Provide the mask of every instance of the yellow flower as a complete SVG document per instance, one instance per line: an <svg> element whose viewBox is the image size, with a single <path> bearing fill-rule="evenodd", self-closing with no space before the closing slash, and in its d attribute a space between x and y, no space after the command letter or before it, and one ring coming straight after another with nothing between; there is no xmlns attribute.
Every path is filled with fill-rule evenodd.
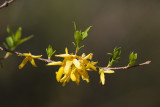
<svg viewBox="0 0 160 107"><path fill-rule="evenodd" d="M114 71L109 69L107 70L101 69L99 70L100 78L100 84L101 82L103 86L105 83L105 77L104 73L114 73Z"/></svg>
<svg viewBox="0 0 160 107"><path fill-rule="evenodd" d="M30 53L24 53L21 55L17 55L20 56L24 56L25 58L19 66L19 69L22 69L29 60L31 64L35 67L37 67L37 65L35 63L34 59L36 59L42 57L42 55L38 56L35 56Z"/></svg>
<svg viewBox="0 0 160 107"><path fill-rule="evenodd" d="M62 83L63 87L67 81L68 83L70 79L71 80L77 84L78 85L80 81L80 77L88 83L89 83L89 76L87 70L92 70L97 71L96 67L94 65L98 63L96 62L90 61L87 59L92 59L93 54L91 52L89 55L85 56L84 52L82 55L83 56L72 55L74 54L68 54L68 50L67 47L65 50L65 54L55 55L57 57L62 57L65 59L61 62L53 62L46 64L49 65L61 65L58 71L57 73L56 71L56 77L57 81Z"/></svg>

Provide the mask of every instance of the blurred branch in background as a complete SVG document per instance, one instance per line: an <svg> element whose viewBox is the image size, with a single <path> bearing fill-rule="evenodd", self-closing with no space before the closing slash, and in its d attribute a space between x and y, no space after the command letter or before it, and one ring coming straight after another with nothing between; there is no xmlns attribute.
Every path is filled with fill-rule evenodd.
<svg viewBox="0 0 160 107"><path fill-rule="evenodd" d="M6 7L11 3L15 1L16 0L8 0L10 1L5 1L1 6L0 4L0 9L4 7Z"/></svg>

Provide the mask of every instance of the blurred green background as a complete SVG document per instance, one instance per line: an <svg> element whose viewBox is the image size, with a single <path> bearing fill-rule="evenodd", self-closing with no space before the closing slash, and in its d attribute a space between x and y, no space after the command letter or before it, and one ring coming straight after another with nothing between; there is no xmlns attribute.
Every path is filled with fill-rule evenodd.
<svg viewBox="0 0 160 107"><path fill-rule="evenodd" d="M47 57L45 51L49 44L53 46L53 48L57 50L56 54L64 53L65 47L68 47L70 53L75 51L72 43L74 40L73 36L74 32L73 21L77 21L78 29L84 30L91 25L93 26L89 32L89 37L82 43L86 46L80 50L80 54L84 52L87 54L93 52L95 61L99 61L99 66L107 66L109 56L105 53L112 52L115 46L122 46L122 53L120 61L114 66L122 66L128 64L128 56L131 51L138 52L138 58L137 63L140 63L149 60L153 62L149 65L121 71L118 71L114 74L106 75L106 83L103 87L99 82L99 76L98 72L89 72L91 81L88 85L85 81L81 81L79 86L72 82L63 87L55 80L55 73L58 67L52 66L47 68L43 62L36 61L38 68L34 68L31 64L27 64L22 70L18 70L18 66L24 58L12 56L3 62L4 68L0 70L0 107L77 107L160 107L160 84L159 58L160 52L159 48L160 44L160 1L156 0L17 0L6 8L0 9L0 45L8 35L6 29L8 24L14 32L17 30L20 25L23 29L22 33L24 37L34 34L34 38L23 44L16 49L16 51L23 52L30 52L36 55L43 54L44 59ZM4 55L4 53L0 51L0 56ZM4 2L4 0L0 0L0 4ZM54 60L62 60L56 58Z"/></svg>

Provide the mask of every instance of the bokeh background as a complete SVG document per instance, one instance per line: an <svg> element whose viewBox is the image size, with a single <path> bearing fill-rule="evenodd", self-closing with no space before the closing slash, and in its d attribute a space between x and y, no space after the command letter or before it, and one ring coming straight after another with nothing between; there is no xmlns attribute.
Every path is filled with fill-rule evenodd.
<svg viewBox="0 0 160 107"><path fill-rule="evenodd" d="M149 65L126 70L118 71L114 74L106 75L106 83L103 87L99 82L99 76L98 72L89 72L91 81L88 85L85 81L81 81L79 86L72 82L63 87L55 80L55 72L58 68L58 66L46 67L44 62L36 61L38 68L34 68L31 64L27 64L22 70L18 70L18 66L24 58L12 56L3 62L4 68L0 70L0 107L77 107L160 107L160 83L159 58L160 52L159 48L160 44L160 1L156 0L17 0L6 8L0 9L0 45L8 35L6 29L8 24L14 32L17 30L20 25L23 29L22 33L24 37L34 34L34 38L20 46L15 50L21 52L31 52L36 55L43 54L44 59L47 57L45 51L49 44L53 46L53 48L57 50L56 54L64 53L64 48L68 46L69 52L74 52L75 49L72 43L74 40L73 36L74 32L73 21L77 21L78 29L84 30L91 25L93 26L89 32L89 37L82 43L86 45L81 50L79 54L84 52L87 54L93 52L95 61L99 61L99 66L107 66L109 56L105 53L112 52L115 46L122 46L122 54L119 62L113 66L125 66L128 62L128 56L131 51L138 52L138 58L137 63L140 63L149 60L153 62ZM5 54L0 51L1 58ZM0 0L0 4L4 2L4 0ZM62 60L56 58L54 60Z"/></svg>

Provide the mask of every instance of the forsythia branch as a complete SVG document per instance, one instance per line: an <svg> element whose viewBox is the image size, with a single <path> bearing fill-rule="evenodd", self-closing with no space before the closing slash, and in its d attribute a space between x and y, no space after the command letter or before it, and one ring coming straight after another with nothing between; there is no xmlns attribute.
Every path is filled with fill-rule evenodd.
<svg viewBox="0 0 160 107"><path fill-rule="evenodd" d="M23 53L17 52L16 51L12 51L8 49L1 47L0 46L0 51L10 52L9 53L19 56L17 55L23 55ZM51 62L55 62L49 59L39 58L38 58L36 59L38 60L49 63ZM9 57L7 56L6 58L6 54L3 58L0 58L0 60L7 59Z"/></svg>
<svg viewBox="0 0 160 107"><path fill-rule="evenodd" d="M143 63L131 66L119 67L115 67L111 68L107 67L98 67L105 70L119 70L128 69L140 66L147 65L151 63L151 61L145 61L147 62L143 62Z"/></svg>
<svg viewBox="0 0 160 107"><path fill-rule="evenodd" d="M16 0L8 0L10 1L5 1L1 6L0 4L0 9L4 7L6 7L10 4Z"/></svg>
<svg viewBox="0 0 160 107"><path fill-rule="evenodd" d="M98 68L106 70L120 70L134 68L135 67L147 65L151 63L151 61L146 61L146 62L136 65L131 66L119 67L96 67ZM1 47L0 46L0 51L3 51L11 53L18 56L18 55L22 55L23 53L18 52L14 51L12 51L8 49ZM55 62L55 61L48 59L41 58L37 58L37 60L38 60L49 63L54 62ZM0 60L3 60L8 58L8 57L7 53L3 58L0 58Z"/></svg>

